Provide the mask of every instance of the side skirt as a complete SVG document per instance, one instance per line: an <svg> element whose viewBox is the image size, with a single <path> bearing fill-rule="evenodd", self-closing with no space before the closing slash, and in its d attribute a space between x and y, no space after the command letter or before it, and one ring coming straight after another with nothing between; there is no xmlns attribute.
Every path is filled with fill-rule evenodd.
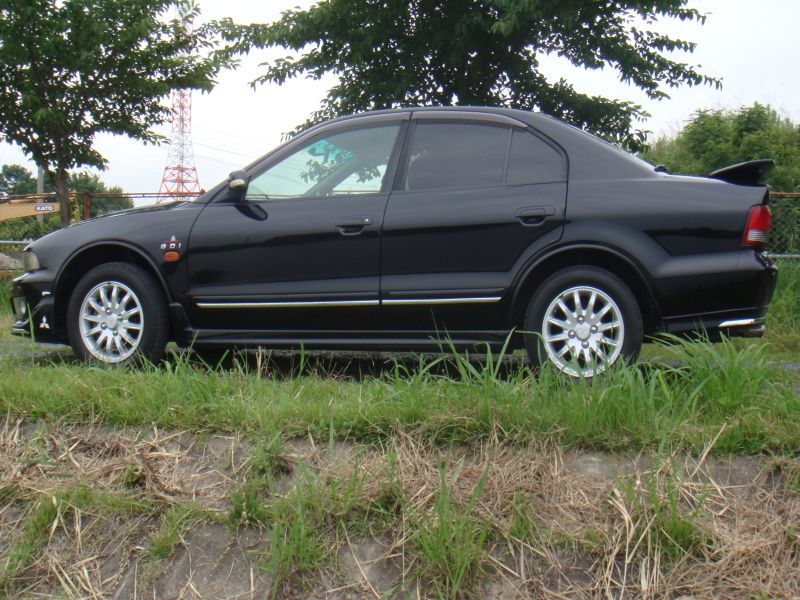
<svg viewBox="0 0 800 600"><path fill-rule="evenodd" d="M454 332L449 335L426 334L422 332L384 332L308 331L298 336L298 332L264 331L241 331L196 330L187 332L187 338L192 341L190 345L199 348L240 347L259 347L281 349L333 350L404 351L448 352L454 349L458 351L468 350L485 351L487 346L494 351L500 350L506 342L509 331ZM522 341L522 335L514 335L508 349L520 347Z"/></svg>

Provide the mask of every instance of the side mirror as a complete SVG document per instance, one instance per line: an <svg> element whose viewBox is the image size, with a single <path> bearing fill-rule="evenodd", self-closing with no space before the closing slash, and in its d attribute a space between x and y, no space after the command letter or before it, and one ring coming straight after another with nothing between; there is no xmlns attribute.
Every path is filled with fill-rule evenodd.
<svg viewBox="0 0 800 600"><path fill-rule="evenodd" d="M229 176L229 181L228 186L230 190L235 191L241 191L247 186L248 180L248 176L246 172L242 170L232 172Z"/></svg>
<svg viewBox="0 0 800 600"><path fill-rule="evenodd" d="M231 173L228 178L228 189L225 195L226 202L241 202L244 198L245 193L249 182L249 178L246 172L242 170L238 170Z"/></svg>

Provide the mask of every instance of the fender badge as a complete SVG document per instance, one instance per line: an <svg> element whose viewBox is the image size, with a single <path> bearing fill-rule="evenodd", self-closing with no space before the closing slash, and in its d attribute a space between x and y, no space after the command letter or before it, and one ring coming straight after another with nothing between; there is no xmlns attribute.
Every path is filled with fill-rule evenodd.
<svg viewBox="0 0 800 600"><path fill-rule="evenodd" d="M47 320L46 316L42 318L40 325L40 329L45 329L49 330L50 328L49 324Z"/></svg>
<svg viewBox="0 0 800 600"><path fill-rule="evenodd" d="M173 235L170 240L163 242L160 247L162 251L167 251L171 250L178 251L182 248L182 243L176 239L174 235Z"/></svg>
<svg viewBox="0 0 800 600"><path fill-rule="evenodd" d="M170 262L174 262L179 260L181 255L180 251L182 247L182 243L173 235L169 240L162 243L160 247L164 254L165 261Z"/></svg>

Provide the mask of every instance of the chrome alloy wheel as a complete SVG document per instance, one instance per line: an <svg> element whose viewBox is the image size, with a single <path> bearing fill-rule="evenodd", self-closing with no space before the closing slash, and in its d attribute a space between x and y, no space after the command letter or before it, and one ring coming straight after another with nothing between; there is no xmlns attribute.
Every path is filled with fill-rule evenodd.
<svg viewBox="0 0 800 600"><path fill-rule="evenodd" d="M119 363L130 357L139 347L143 335L144 317L140 301L131 288L119 281L105 281L94 286L86 295L80 308L79 327L81 338L87 350L98 360L108 363Z"/></svg>
<svg viewBox="0 0 800 600"><path fill-rule="evenodd" d="M621 352L624 339L624 324L621 310L611 297L597 288L586 286L577 286L563 291L547 306L542 325L542 340L549 359L563 372L574 377L590 377L602 372L617 360Z"/></svg>

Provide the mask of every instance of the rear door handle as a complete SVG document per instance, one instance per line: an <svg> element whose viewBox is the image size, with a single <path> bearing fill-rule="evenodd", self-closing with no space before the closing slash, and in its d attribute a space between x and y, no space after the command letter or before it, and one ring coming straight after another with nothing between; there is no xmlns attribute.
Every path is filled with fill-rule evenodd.
<svg viewBox="0 0 800 600"><path fill-rule="evenodd" d="M368 216L362 216L360 217L343 217L336 221L336 227L342 235L350 236L359 234L363 231L365 227L371 225L372 221L372 218Z"/></svg>
<svg viewBox="0 0 800 600"><path fill-rule="evenodd" d="M521 208L516 213L517 218L524 226L536 226L542 224L547 218L547 217L555 215L555 206L537 206Z"/></svg>

